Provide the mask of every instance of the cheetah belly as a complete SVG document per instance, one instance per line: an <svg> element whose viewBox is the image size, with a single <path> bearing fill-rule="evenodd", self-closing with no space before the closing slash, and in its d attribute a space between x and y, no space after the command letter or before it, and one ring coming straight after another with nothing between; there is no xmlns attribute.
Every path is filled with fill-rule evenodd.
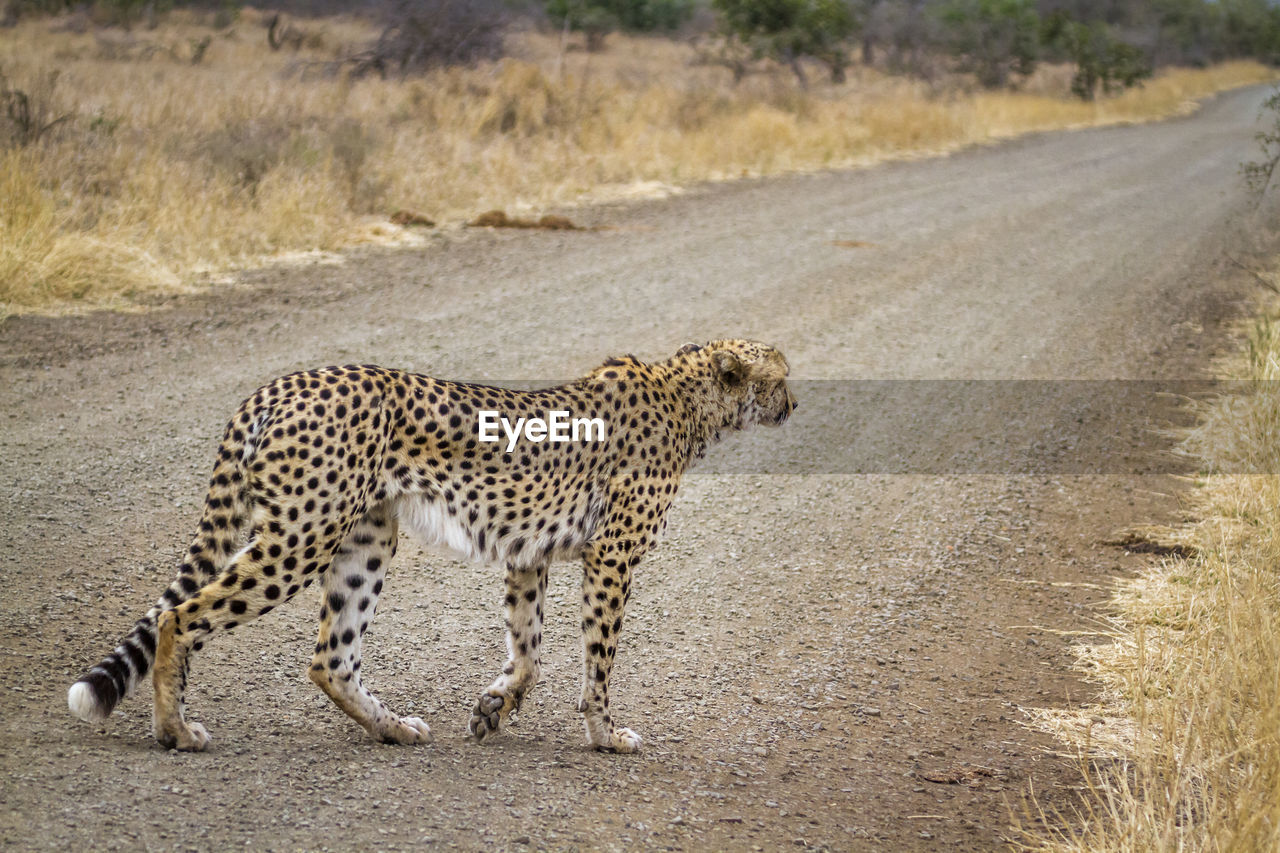
<svg viewBox="0 0 1280 853"><path fill-rule="evenodd" d="M603 509L602 491L597 490L582 495L579 501L557 521L554 532L532 534L518 529L509 532L505 538L499 538L491 525L482 525L470 531L458 512L450 513L444 500L428 495L416 494L400 496L396 504L396 514L402 528L427 548L449 557L495 563L504 563L517 567L535 566L550 560L577 559L599 522ZM477 541L477 532L483 533L483 548Z"/></svg>
<svg viewBox="0 0 1280 853"><path fill-rule="evenodd" d="M423 495L409 495L401 498L397 503L397 517L403 529L426 547L443 552L449 556L463 559L480 560L486 559L472 535L455 514L451 515L443 502Z"/></svg>

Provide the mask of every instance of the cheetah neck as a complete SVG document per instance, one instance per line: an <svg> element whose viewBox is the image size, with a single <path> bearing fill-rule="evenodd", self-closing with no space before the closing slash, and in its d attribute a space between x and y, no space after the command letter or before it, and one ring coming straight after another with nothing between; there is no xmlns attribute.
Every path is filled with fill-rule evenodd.
<svg viewBox="0 0 1280 853"><path fill-rule="evenodd" d="M705 457L709 449L723 438L726 432L735 431L742 428L740 411L718 394L707 392L714 387L713 380L687 370L674 371L673 383L685 408L683 429L690 467Z"/></svg>

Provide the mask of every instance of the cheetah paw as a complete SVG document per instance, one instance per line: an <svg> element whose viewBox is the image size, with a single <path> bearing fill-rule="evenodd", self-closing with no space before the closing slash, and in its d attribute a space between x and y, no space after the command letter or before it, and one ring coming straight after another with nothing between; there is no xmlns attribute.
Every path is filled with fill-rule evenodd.
<svg viewBox="0 0 1280 853"><path fill-rule="evenodd" d="M389 727L379 735L383 743L410 745L428 743L432 741L432 736L428 725L418 717L401 717L397 723Z"/></svg>
<svg viewBox="0 0 1280 853"><path fill-rule="evenodd" d="M155 733L156 739L165 748L191 752L198 752L206 750L211 739L205 728L199 723L193 722L189 723L181 722L177 725ZM171 730L177 728L176 733Z"/></svg>
<svg viewBox="0 0 1280 853"><path fill-rule="evenodd" d="M485 693L480 696L473 710L468 726L468 731L477 741L481 741L487 736L497 732L501 725L507 701L504 695L492 693Z"/></svg>
<svg viewBox="0 0 1280 853"><path fill-rule="evenodd" d="M637 753L642 747L642 738L630 728L620 727L613 730L610 737L610 744L595 745L595 750L623 754Z"/></svg>

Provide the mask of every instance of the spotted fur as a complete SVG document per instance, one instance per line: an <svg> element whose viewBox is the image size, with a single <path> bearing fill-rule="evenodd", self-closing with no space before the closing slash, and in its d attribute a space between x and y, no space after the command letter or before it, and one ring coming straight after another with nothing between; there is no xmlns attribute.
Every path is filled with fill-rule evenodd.
<svg viewBox="0 0 1280 853"><path fill-rule="evenodd" d="M202 751L210 740L202 725L185 720L183 698L188 658L211 635L264 615L316 581L323 589L318 640L308 675L336 704L380 741L417 744L431 737L426 722L393 713L361 684L361 639L372 618L401 527L422 540L504 569L508 661L474 707L468 729L477 740L496 732L538 680L547 569L552 559L582 559L583 685L580 702L590 746L627 753L640 748L640 737L615 723L609 709L608 684L634 568L661 533L681 476L725 431L783 423L794 409L784 357L772 346L727 339L702 346L687 345L666 361L646 364L632 357L611 359L581 380L547 390L520 391L446 381L377 366L330 367L282 377L258 390L233 415L218 452L200 525L172 584L115 650L72 685L67 698L71 710L84 719L103 719L149 670L154 671L154 736L166 747ZM606 440L559 443L520 441L514 449L478 441L478 412L485 408L509 417L544 417L552 409L606 421Z"/></svg>

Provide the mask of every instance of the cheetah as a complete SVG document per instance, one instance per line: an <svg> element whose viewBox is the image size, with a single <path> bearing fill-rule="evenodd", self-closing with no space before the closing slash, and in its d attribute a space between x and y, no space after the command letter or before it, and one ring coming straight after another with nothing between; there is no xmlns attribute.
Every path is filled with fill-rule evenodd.
<svg viewBox="0 0 1280 853"><path fill-rule="evenodd" d="M361 647L402 528L422 541L504 569L507 660L500 673L475 702L467 730L478 741L497 733L539 679L544 598L549 564L556 559L582 559L583 682L578 709L584 716L587 744L598 750L631 753L641 748L641 736L615 722L609 707L610 676L635 567L661 534L681 477L722 435L757 424L781 426L797 407L787 383L788 363L775 347L746 340L719 340L703 345L687 344L666 360L646 364L633 356L610 359L582 379L549 389L525 391L454 382L372 365L323 368L284 376L257 390L233 415L220 444L198 530L181 560L177 577L113 652L69 687L68 705L81 720L103 720L151 669L154 689L153 735L164 748L203 751L211 740L203 726L184 717L188 658L213 634L267 614L316 581L322 589L319 634L307 675L332 701L378 740L406 745L430 741L427 723L392 712L362 684ZM542 441L529 429L507 441L480 440L481 416L531 420L556 411L604 422L593 441Z"/></svg>

